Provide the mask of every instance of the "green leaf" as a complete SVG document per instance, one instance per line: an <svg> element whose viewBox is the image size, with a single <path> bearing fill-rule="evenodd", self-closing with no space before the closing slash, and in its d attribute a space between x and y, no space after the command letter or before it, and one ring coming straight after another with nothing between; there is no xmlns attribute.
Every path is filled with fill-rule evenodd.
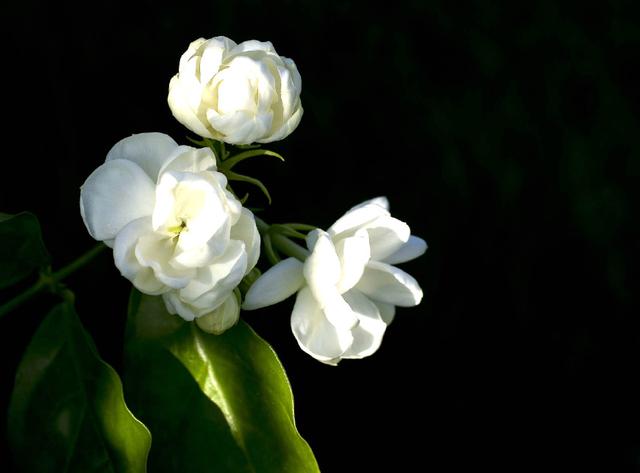
<svg viewBox="0 0 640 473"><path fill-rule="evenodd" d="M35 270L49 264L49 256L42 240L40 226L35 215L26 212L15 215L0 213L0 290L18 282L28 276Z"/></svg>
<svg viewBox="0 0 640 473"><path fill-rule="evenodd" d="M213 335L201 331L196 324L182 321L179 317L168 314L161 298L136 294L132 298L127 338L126 387L133 409L150 427L155 440L150 455L150 471L167 472L177 471L173 465L181 465L181 470L192 472L317 473L319 469L311 450L295 427L292 392L284 371L273 349L242 321L222 335Z"/></svg>
<svg viewBox="0 0 640 473"><path fill-rule="evenodd" d="M153 434L153 443L149 458L149 472L170 473L185 471L190 473L221 472L254 473L250 467L243 450L238 446L220 409L207 398L186 368L167 350L152 343L132 343L126 350L127 367L124 382L127 400L132 409Z"/></svg>
<svg viewBox="0 0 640 473"><path fill-rule="evenodd" d="M99 357L92 341L83 328L72 306L66 302L55 307L41 324L30 343L19 366L9 408L9 438L19 472L76 472L80 473L105 472L142 473L146 471L146 461L151 441L150 433L129 411L124 401L121 383L115 371Z"/></svg>

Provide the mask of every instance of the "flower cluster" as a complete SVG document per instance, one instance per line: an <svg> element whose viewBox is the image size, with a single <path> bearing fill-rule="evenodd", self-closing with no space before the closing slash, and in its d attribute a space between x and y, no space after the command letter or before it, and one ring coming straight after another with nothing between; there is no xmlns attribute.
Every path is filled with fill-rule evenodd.
<svg viewBox="0 0 640 473"><path fill-rule="evenodd" d="M291 320L292 330L301 348L315 358L328 364L337 364L342 358L362 358L372 354L378 349L387 326L394 318L396 306L408 307L418 305L422 298L422 290L412 276L391 265L408 261L421 255L427 249L424 240L411 235L407 224L390 216L386 198L377 198L353 208L331 226L328 231L314 230L307 236L307 246L311 253L304 263L290 257L272 267L253 284L246 295L242 308L250 310L277 303L298 292Z"/></svg>
<svg viewBox="0 0 640 473"><path fill-rule="evenodd" d="M245 275L256 265L259 256L260 238L253 215L227 190L227 178L216 170L216 159L211 149L179 146L169 136L158 133L143 133L123 139L112 148L103 164L92 173L81 188L80 209L89 233L113 248L116 268L143 293L162 296L169 311L189 320L206 316L220 320L216 331L222 331L237 321L239 301L234 291Z"/></svg>
<svg viewBox="0 0 640 473"><path fill-rule="evenodd" d="M293 60L278 55L270 42L248 41L238 44L225 37L195 40L180 59L178 72L169 83L168 104L175 118L202 139L197 147L179 145L170 137L161 133L141 133L122 139L107 153L106 161L91 174L81 188L80 211L90 235L112 248L116 267L142 293L161 296L169 312L196 323L207 332L219 334L236 324L241 309L252 310L280 302L297 292L291 320L292 331L303 351L322 362L335 365L343 358L364 358L377 350L398 306L407 307L419 304L423 293L415 279L394 265L419 257L428 248L424 240L411 235L408 225L390 215L386 198L377 198L353 208L325 231L306 225L268 225L255 217L234 194L230 181L243 180L264 188L259 180L231 172L232 165L254 156L275 153L260 149L239 147L235 156L223 146L273 142L287 137L297 126L302 116L300 75ZM274 266L255 278L261 245ZM296 244L292 238L305 238L306 249ZM280 260L278 252L289 258Z"/></svg>

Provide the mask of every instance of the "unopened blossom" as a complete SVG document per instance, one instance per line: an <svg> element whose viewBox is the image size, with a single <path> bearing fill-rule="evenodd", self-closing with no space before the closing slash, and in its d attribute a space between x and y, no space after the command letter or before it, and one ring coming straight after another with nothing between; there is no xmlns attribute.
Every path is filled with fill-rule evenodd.
<svg viewBox="0 0 640 473"><path fill-rule="evenodd" d="M180 59L178 72L171 80L169 85L168 102L174 117L190 130L203 137L212 138L233 144L267 143L283 139L293 131L299 123L303 112L300 99L301 87L301 78L294 62L288 58L279 56L271 43L252 40L237 44L229 38L219 36L207 40L200 38L191 43Z"/></svg>
<svg viewBox="0 0 640 473"><path fill-rule="evenodd" d="M109 152L104 163L89 176L81 189L80 208L85 225L92 237L112 247L116 268L143 293L162 296L169 311L187 320L207 316L218 320L208 324L220 332L237 321L238 306L233 290L256 263L259 255L260 240L253 215L226 188L227 178L217 171L215 156L211 149L180 146L169 136L159 133L141 133L121 140ZM235 310L236 314L230 317L230 310Z"/></svg>
<svg viewBox="0 0 640 473"><path fill-rule="evenodd" d="M423 293L415 279L394 265L411 260L423 254L427 247L425 241L411 234L409 225L389 215L387 198L378 198L364 203L350 210L326 231L316 230L309 233L307 240L310 256L303 262L293 258L285 259L264 273L251 287L246 295L243 308L250 310L277 303L298 292L291 319L291 328L302 350L323 363L335 365L342 359L361 358L371 355L379 348L387 326L394 318L395 306L410 307L420 303Z"/></svg>

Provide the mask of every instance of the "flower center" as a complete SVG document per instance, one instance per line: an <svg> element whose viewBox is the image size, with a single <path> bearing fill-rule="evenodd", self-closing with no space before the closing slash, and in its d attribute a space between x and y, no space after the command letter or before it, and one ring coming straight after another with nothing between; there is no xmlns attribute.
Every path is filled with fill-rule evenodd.
<svg viewBox="0 0 640 473"><path fill-rule="evenodd" d="M180 224L172 227L167 228L167 231L172 234L173 234L172 238L177 238L180 234L185 227L186 229L186 222L182 219L180 219Z"/></svg>

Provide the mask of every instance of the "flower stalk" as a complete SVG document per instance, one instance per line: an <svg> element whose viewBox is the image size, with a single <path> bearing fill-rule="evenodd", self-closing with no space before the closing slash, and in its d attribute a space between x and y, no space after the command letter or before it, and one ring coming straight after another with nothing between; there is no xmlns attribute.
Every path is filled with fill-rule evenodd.
<svg viewBox="0 0 640 473"><path fill-rule="evenodd" d="M280 233L276 233L271 236L271 240L273 245L275 249L288 256L294 257L302 262L304 262L309 255L310 254L308 250L290 239L286 236Z"/></svg>
<svg viewBox="0 0 640 473"><path fill-rule="evenodd" d="M100 243L55 273L43 272L36 283L4 304L0 306L0 318L10 312L37 295L43 290L47 289L64 297L68 297L68 291L60 287L60 282L87 264L106 248L106 244Z"/></svg>
<svg viewBox="0 0 640 473"><path fill-rule="evenodd" d="M293 241L290 237L304 239L306 236L297 230L307 230L316 229L313 226L304 224L277 224L269 225L262 219L256 216L255 218L257 227L262 237L266 256L270 263L274 265L281 261L278 252L289 257L293 257L304 262L310 253L306 248Z"/></svg>

